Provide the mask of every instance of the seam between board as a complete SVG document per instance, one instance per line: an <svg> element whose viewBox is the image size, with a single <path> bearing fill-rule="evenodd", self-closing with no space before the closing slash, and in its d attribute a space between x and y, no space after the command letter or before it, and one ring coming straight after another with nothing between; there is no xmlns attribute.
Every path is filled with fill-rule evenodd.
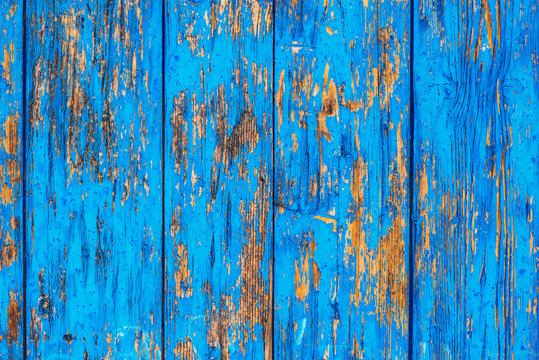
<svg viewBox="0 0 539 360"><path fill-rule="evenodd" d="M410 117L409 131L410 167L409 171L410 175L408 182L409 192L409 247L409 256L408 260L409 264L408 299L408 360L413 359L414 317L414 285L415 269L414 265L415 235L414 209L415 165L414 159L415 137L415 122L414 118L415 114L414 110L415 106L414 95L414 0L410 0L409 6L410 42L410 62L409 85Z"/></svg>
<svg viewBox="0 0 539 360"><path fill-rule="evenodd" d="M22 94L23 92L22 101L22 142L21 146L22 150L21 158L22 168L22 222L21 226L22 236L23 275L23 329L23 342L22 346L23 354L22 358L27 359L27 294L26 290L27 280L27 273L26 269L27 257L26 244L27 240L26 205L26 150L26 121L27 123L26 100L27 95L26 92L26 60L26 9L27 7L26 0L23 0L22 13L22 33L23 31L22 40Z"/></svg>
<svg viewBox="0 0 539 360"><path fill-rule="evenodd" d="M162 104L161 145L161 167L162 172L161 187L161 213L162 211L161 225L161 305L161 359L165 360L165 303L166 305L165 297L166 265L165 238L165 128L166 111L165 75L166 43L165 37L166 31L165 17L166 13L166 0L161 0L161 36L162 54L161 65L162 69L161 74L161 100Z"/></svg>
<svg viewBox="0 0 539 360"><path fill-rule="evenodd" d="M275 175L275 138L276 140L275 117L275 63L276 41L275 43L276 15L276 0L272 0L272 82L271 86L272 90L272 167L272 222L271 227L272 231L271 264L271 319L270 329L271 333L271 341L270 345L271 349L271 359L273 360L275 352L274 343L274 339L275 335L274 331L275 317L275 269L275 216L276 218L275 205L276 200L275 187L276 182Z"/></svg>

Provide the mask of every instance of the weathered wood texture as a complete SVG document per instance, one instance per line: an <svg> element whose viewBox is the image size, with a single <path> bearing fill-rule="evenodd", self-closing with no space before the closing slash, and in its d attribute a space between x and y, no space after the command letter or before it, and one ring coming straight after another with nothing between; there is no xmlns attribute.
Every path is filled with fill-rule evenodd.
<svg viewBox="0 0 539 360"><path fill-rule="evenodd" d="M0 47L2 63L0 79L0 359L22 359L22 342L23 281L22 214L22 178L21 174L22 156L22 130L23 101L22 88L23 62L22 55L23 29L21 1L12 0L0 2Z"/></svg>
<svg viewBox="0 0 539 360"><path fill-rule="evenodd" d="M0 5L0 50L4 49L0 81L0 359L449 359L539 359L539 227L536 213L539 194L539 5L536 0L375 1L327 0L4 0ZM23 353L23 334L27 339L27 353Z"/></svg>
<svg viewBox="0 0 539 360"><path fill-rule="evenodd" d="M538 3L534 0L458 0L433 2L415 1L415 18L414 84L415 92L415 199L414 216L418 221L415 229L414 316L413 359L539 359L539 328L537 308L539 289L539 239L536 201L539 197L539 131L537 126L539 122L539 24Z"/></svg>
<svg viewBox="0 0 539 360"><path fill-rule="evenodd" d="M281 0L276 2L275 88L276 92L275 192L275 359L406 359L408 348L408 312L407 307L409 226L408 222L409 84L408 71L409 56L408 1L295 1Z"/></svg>
<svg viewBox="0 0 539 360"><path fill-rule="evenodd" d="M161 102L161 2L156 0L88 1L53 1L37 0L28 2L27 32L28 52L27 72L28 82L28 214L27 316L28 358L96 359L115 358L159 358L161 343L161 182L162 123Z"/></svg>
<svg viewBox="0 0 539 360"><path fill-rule="evenodd" d="M272 3L260 1L206 1L168 0L166 10L166 55L165 78L166 95L165 156L166 296L165 310L166 358L193 359L271 359L270 263L272 230Z"/></svg>

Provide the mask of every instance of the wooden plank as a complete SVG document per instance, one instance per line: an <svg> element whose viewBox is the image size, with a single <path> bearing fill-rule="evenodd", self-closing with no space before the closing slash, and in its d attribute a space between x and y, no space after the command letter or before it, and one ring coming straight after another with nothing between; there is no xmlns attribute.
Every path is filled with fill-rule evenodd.
<svg viewBox="0 0 539 360"><path fill-rule="evenodd" d="M166 358L193 359L271 359L270 265L272 226L272 1L210 1L168 0L166 11L166 136L165 153L166 299L165 308Z"/></svg>
<svg viewBox="0 0 539 360"><path fill-rule="evenodd" d="M276 174L275 263L275 359L407 359L408 343L408 205L409 87L408 67L409 59L408 1L286 1L276 2L275 58L276 118L275 168Z"/></svg>
<svg viewBox="0 0 539 360"><path fill-rule="evenodd" d="M23 353L23 323L22 319L23 305L23 254L21 225L22 221L22 176L21 172L22 156L22 113L23 101L22 80L23 76L22 71L23 14L22 1L17 0L1 1L0 8L0 46L2 65L0 80L0 359L22 359Z"/></svg>
<svg viewBox="0 0 539 360"><path fill-rule="evenodd" d="M539 325L537 309L539 289L539 223L536 214L539 192L539 131L536 124L539 114L539 19L537 2L526 0L459 0L436 2L416 1L414 10L415 16L414 86L415 90L415 182L416 205L413 210L417 221L414 252L414 359L539 359Z"/></svg>
<svg viewBox="0 0 539 360"><path fill-rule="evenodd" d="M28 3L28 112L29 116L28 167L28 231L27 310L28 358L96 359L127 358L158 359L161 351L161 185L162 181L161 162L162 99L161 84L161 0L98 0L61 2L41 0Z"/></svg>

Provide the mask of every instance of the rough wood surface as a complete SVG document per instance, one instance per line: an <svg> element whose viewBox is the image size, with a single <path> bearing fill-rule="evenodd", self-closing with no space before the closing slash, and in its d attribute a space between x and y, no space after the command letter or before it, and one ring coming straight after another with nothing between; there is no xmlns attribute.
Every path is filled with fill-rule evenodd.
<svg viewBox="0 0 539 360"><path fill-rule="evenodd" d="M28 358L96 359L125 358L155 359L160 357L161 337L161 150L161 14L161 2L156 0L86 1L55 1L37 0L29 2L27 22L28 60L27 66L28 86L28 216L27 312Z"/></svg>
<svg viewBox="0 0 539 360"><path fill-rule="evenodd" d="M276 3L275 85L276 89L275 198L275 359L402 359L408 356L408 204L409 90L408 66L409 56L408 1L295 1L281 0Z"/></svg>
<svg viewBox="0 0 539 360"><path fill-rule="evenodd" d="M536 212L539 193L539 5L536 0L413 0L4 0L0 5L0 219L0 359L163 359L539 359L539 229Z"/></svg>
<svg viewBox="0 0 539 360"><path fill-rule="evenodd" d="M166 358L195 359L271 359L271 339L272 335L270 301L270 266L272 227L272 3L264 1L208 1L168 0L166 10L166 51L165 84L166 89L165 152L166 299L165 306Z"/></svg>
<svg viewBox="0 0 539 360"><path fill-rule="evenodd" d="M537 308L539 289L539 230L536 212L539 195L539 132L537 127L539 119L539 17L537 0L460 0L443 2L416 1L415 10L414 90L415 94L415 199L414 216L417 220L415 231L415 263L413 359L539 359L539 333Z"/></svg>
<svg viewBox="0 0 539 360"><path fill-rule="evenodd" d="M0 2L0 58L2 62L0 78L0 359L22 359L23 327L22 315L23 307L23 280L22 215L22 176L21 172L22 158L22 145L21 136L22 132L23 94L22 82L23 74L22 45L23 40L22 1L12 0Z"/></svg>

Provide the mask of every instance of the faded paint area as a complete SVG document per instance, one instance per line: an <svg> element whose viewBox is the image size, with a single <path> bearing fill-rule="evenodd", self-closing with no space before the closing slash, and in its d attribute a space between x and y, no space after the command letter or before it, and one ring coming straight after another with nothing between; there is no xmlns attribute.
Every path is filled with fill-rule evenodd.
<svg viewBox="0 0 539 360"><path fill-rule="evenodd" d="M296 260L295 267L295 274L294 278L295 294L298 300L304 301L309 293L311 287L317 290L319 289L320 278L321 274L317 264L313 259L316 246L314 239L311 239L302 250L301 263ZM303 234L308 240L309 235Z"/></svg>
<svg viewBox="0 0 539 360"><path fill-rule="evenodd" d="M404 180L406 176L405 167L402 167L404 174L392 173L389 184L391 192L387 202L393 205L391 209L395 213L390 227L374 248L369 248L366 241L368 236L362 226L370 220L364 215L365 209L365 200L364 195L365 187L373 186L368 183L368 171L367 166L360 157L355 165L351 185L354 201L351 205L351 209L354 209L354 215L349 224L346 238L350 240L350 244L345 248L345 263L349 264L355 262L355 286L351 297L356 307L367 305L374 301L378 321L382 324L395 322L404 334L408 324L407 312L408 306L408 271L406 253L406 240L404 236L406 225L405 215L402 211L405 201Z"/></svg>
<svg viewBox="0 0 539 360"><path fill-rule="evenodd" d="M13 343L17 343L19 340L19 332L22 310L14 293L10 291L10 302L7 311L8 324L7 325L7 338L9 346L13 346Z"/></svg>
<svg viewBox="0 0 539 360"><path fill-rule="evenodd" d="M0 231L0 240L3 244L0 255L0 269L10 267L17 260L18 250L17 244L14 241L11 236L11 228L5 229L8 231L4 231L3 227Z"/></svg>
<svg viewBox="0 0 539 360"><path fill-rule="evenodd" d="M227 295L221 295L218 306L211 300L211 305L206 311L206 320L209 324L206 336L206 344L213 350L218 349L221 354L221 359L231 359L230 351L231 339L236 339L237 333L234 327L236 320L236 314L235 305L232 301L231 296ZM207 290L208 296L211 290L208 285Z"/></svg>
<svg viewBox="0 0 539 360"><path fill-rule="evenodd" d="M180 167L183 162L184 165L184 172L188 165L187 155L188 155L187 145L188 142L187 125L185 118L186 105L185 92L181 92L173 98L173 110L171 118L172 132L172 148L174 156L176 171L178 174L180 171Z"/></svg>
<svg viewBox="0 0 539 360"><path fill-rule="evenodd" d="M55 4L44 1L33 2L27 9L27 62L28 94L27 159L28 261L27 280L28 358L37 359L54 354L76 358L124 358L157 359L161 352L161 256L161 116L161 26L161 3L153 0L135 1L115 0Z"/></svg>
<svg viewBox="0 0 539 360"><path fill-rule="evenodd" d="M237 285L241 287L238 309L238 315L244 340L240 343L240 347L244 347L247 342L256 335L253 330L257 325L262 327L262 336L266 335L265 327L271 327L268 322L269 316L269 305L270 301L269 294L268 274L263 272L267 267L268 258L265 254L268 229L271 213L271 193L270 182L263 179L269 179L265 168L266 164L261 164L262 168L257 175L258 187L254 194L254 198L249 204L249 208L245 209L242 202L240 206L240 214L244 221L243 230L246 238L244 242L238 264L241 270Z"/></svg>
<svg viewBox="0 0 539 360"><path fill-rule="evenodd" d="M193 347L193 343L189 337L189 335L185 340L181 339L183 340L177 342L175 347L174 348L174 357L179 359L182 360L192 360L196 359L196 357L195 352Z"/></svg>
<svg viewBox="0 0 539 360"><path fill-rule="evenodd" d="M20 133L18 127L20 117L18 112L14 115L9 115L3 125L4 130L3 139L3 143L5 151L8 155L16 155L18 151L18 146Z"/></svg>
<svg viewBox="0 0 539 360"><path fill-rule="evenodd" d="M175 267L176 269L174 274L175 284L176 282L175 290L176 296L181 298L186 297L191 297L193 290L191 286L192 282L192 276L189 269L188 265L188 252L186 247L182 244L178 244L177 249Z"/></svg>
<svg viewBox="0 0 539 360"><path fill-rule="evenodd" d="M272 232L271 223L272 215L272 55L272 2L244 1L193 2L168 0L166 4L167 24L167 56L165 66L166 101L165 132L165 205L166 243L175 245L166 248L166 320L165 329L166 357L175 359L208 358L232 359L271 358L272 349L270 261Z"/></svg>

